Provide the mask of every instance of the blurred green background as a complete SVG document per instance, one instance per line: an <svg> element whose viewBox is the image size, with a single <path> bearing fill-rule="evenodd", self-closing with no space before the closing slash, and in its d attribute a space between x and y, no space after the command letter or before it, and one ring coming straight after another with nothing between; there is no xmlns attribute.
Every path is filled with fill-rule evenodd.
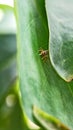
<svg viewBox="0 0 73 130"><path fill-rule="evenodd" d="M17 66L16 63L16 26L14 14L13 9L11 7L4 5L0 5L0 130L18 130L23 129L23 125L24 125L23 121L22 117L23 118L19 102L17 92L17 82L18 78L16 66Z"/></svg>

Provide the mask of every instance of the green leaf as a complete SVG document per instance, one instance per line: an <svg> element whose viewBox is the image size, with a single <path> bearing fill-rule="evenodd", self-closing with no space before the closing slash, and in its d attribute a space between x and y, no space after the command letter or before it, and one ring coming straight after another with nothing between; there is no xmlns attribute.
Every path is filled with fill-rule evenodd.
<svg viewBox="0 0 73 130"><path fill-rule="evenodd" d="M35 120L33 117L32 110L33 112L32 108L34 105L36 106L48 114L49 114L60 120L62 123L72 130L73 128L73 85L73 81L69 83L65 82L60 76L58 76L56 72L53 68L50 62L49 56L48 55L48 59L45 61L42 60L38 52L40 48L47 49L48 49L48 27L46 14L45 9L45 5L44 0L36 1L38 0L25 0L27 1L22 0L22 3L20 0L16 0L15 4L15 8L17 21L17 29L18 35L17 33L18 45L18 62L19 70L20 84L19 84L21 95L21 103L23 110L31 120L35 122Z"/></svg>
<svg viewBox="0 0 73 130"><path fill-rule="evenodd" d="M53 117L54 116L49 115L41 110L34 106L33 111L33 112L35 118L40 124L44 129L49 130L70 130L65 126L60 122L60 121Z"/></svg>
<svg viewBox="0 0 73 130"><path fill-rule="evenodd" d="M72 80L73 78L73 12L72 14L73 10L73 1L71 0L53 0L55 1L51 0L45 0L46 4L46 9L48 21L49 31L50 35L49 40L49 51L51 62L53 66L57 72L64 80L68 82Z"/></svg>

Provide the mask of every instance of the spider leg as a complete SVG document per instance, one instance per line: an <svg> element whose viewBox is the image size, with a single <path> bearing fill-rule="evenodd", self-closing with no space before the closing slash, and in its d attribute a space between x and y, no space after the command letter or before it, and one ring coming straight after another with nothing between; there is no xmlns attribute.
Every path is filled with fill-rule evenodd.
<svg viewBox="0 0 73 130"><path fill-rule="evenodd" d="M39 54L41 56L42 60L46 61L48 57L48 50L44 50L41 48L40 47Z"/></svg>

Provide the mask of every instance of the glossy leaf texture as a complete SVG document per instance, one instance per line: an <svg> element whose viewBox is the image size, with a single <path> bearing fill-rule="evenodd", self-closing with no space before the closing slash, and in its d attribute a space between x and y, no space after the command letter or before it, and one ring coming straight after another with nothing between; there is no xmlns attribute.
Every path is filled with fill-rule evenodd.
<svg viewBox="0 0 73 130"><path fill-rule="evenodd" d="M17 24L17 29L18 35L17 33L18 45L18 64L20 81L19 85L21 94L21 103L23 110L31 120L35 122L33 111L32 107L35 106L39 108L48 114L51 115L59 120L66 126L72 130L73 126L73 81L72 81L69 83L66 82L61 78L60 77L53 68L51 63L50 61L49 54L48 57L45 61L40 57L39 52L40 48L44 49L48 49L48 45L49 33L47 19L45 5L45 1L43 0L38 1L36 0L28 0L26 1L22 0L22 3L20 0L16 0L15 3L15 9ZM38 120L38 122L42 122L40 121ZM38 112L37 115L38 117ZM48 128L49 130L49 125Z"/></svg>
<svg viewBox="0 0 73 130"><path fill-rule="evenodd" d="M50 37L49 38L49 51L51 62L53 66L57 72L64 80L68 82L72 80L73 78L73 12L72 14L73 10L73 1L71 0L45 0L46 5L46 9L48 22Z"/></svg>

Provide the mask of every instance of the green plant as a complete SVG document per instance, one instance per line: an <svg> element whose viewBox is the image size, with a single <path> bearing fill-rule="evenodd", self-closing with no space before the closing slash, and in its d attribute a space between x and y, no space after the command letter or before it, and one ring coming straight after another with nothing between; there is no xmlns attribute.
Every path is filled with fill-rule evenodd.
<svg viewBox="0 0 73 130"><path fill-rule="evenodd" d="M1 69L5 70L7 65L8 70L4 72L1 82L5 75L6 83L4 80L4 86L8 82L7 86L5 91L2 89L3 92L6 92L3 95L1 91L2 96L1 101L1 108L2 106L3 108L6 97L9 93L14 93L16 96L17 101L15 106L10 113L11 116L6 117L6 121L8 117L8 119L12 122L8 126L7 130L14 124L12 128L12 129L27 130L37 130L35 129L42 130L72 130L73 128L73 95L73 80L72 82L73 74L73 60L72 62L73 56L72 52L73 48L73 38L72 34L73 30L72 22L73 22L72 16L73 4L72 0L60 0L62 1L54 0L26 0L19 1L21 0L15 0L15 4L14 9L9 9L9 7L7 7L8 12L9 11L14 10L15 15L16 19L17 35L17 61L16 58L16 44L15 33L14 35L9 33L9 34L5 33L6 39L8 35L8 42L10 43L11 39L10 35L13 36L14 41L13 42L14 44L8 44L8 52L10 49L10 54L8 54L8 56L6 60L5 60L1 57L3 63L1 63ZM41 48L45 50L49 50L48 58L45 61L40 57L39 52L40 48ZM31 125L30 121L28 120L30 120L36 124L37 124L37 126ZM6 79L6 77L11 78L10 82L9 84L9 80ZM9 71L11 75L10 77L7 76ZM19 125L17 127L15 120L18 120L17 124ZM16 70L15 66L17 66L17 69L18 75L15 70ZM4 35L1 35L2 39L4 38ZM13 47L13 51L11 55L11 52L11 51ZM17 113L13 112L14 109ZM9 69L10 64L11 68ZM14 47L10 46L14 45ZM1 70L0 73L2 72L3 73ZM16 111L18 110L19 112Z"/></svg>

